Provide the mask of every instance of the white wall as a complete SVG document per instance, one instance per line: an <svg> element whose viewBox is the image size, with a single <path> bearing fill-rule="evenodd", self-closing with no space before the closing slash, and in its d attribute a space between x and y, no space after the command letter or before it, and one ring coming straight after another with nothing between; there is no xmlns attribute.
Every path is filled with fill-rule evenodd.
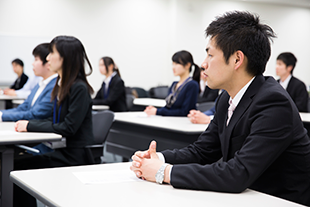
<svg viewBox="0 0 310 207"><path fill-rule="evenodd" d="M258 13L263 21L271 26L278 35L272 47L272 55L267 66L266 74L275 76L275 65L277 54L286 51L291 51L297 56L298 60L294 74L310 86L310 72L307 60L309 55L308 49L310 45L310 7L305 8L272 4L240 1L182 0L26 0L0 0L0 54L18 54L18 48L24 45L12 43L12 47L2 45L1 41L12 37L24 40L50 40L57 35L73 35L80 39L85 47L95 72L88 78L95 90L98 90L104 77L98 72L98 62L101 56L111 56L118 65L126 85L143 87L147 89L157 85L170 85L174 78L171 69L171 57L176 51L184 49L189 51L193 54L195 62L200 65L205 56L205 47L207 42L204 36L204 31L209 23L218 15L230 10L246 10ZM7 80L13 81L15 77L13 73L4 73L4 71L11 70L10 61L0 55L0 72L6 76L0 76L0 81ZM26 58L26 72L31 74L31 64L32 60L31 53L31 48Z"/></svg>

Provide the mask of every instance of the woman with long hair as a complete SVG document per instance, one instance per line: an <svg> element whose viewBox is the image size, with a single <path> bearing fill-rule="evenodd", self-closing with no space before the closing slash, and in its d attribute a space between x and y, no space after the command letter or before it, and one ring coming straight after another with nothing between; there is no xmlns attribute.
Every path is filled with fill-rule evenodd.
<svg viewBox="0 0 310 207"><path fill-rule="evenodd" d="M169 89L168 97L167 95L166 100L166 106L158 109L153 106L149 106L143 111L149 115L177 116L187 116L190 110L196 109L197 98L199 92L200 70L199 66L194 63L192 55L187 51L183 50L176 53L172 56L173 65L172 69L175 76L179 76L180 77L179 81L174 81ZM194 69L193 77L189 77L193 67Z"/></svg>
<svg viewBox="0 0 310 207"><path fill-rule="evenodd" d="M53 112L50 118L43 120L17 121L14 128L18 132L49 132L59 134L66 138L66 147L57 149L48 153L20 159L15 161L14 168L16 170L46 168L89 164L87 158L85 146L93 143L92 120L92 100L90 95L94 91L86 79L85 64L85 60L90 67L90 73L92 72L92 68L87 56L83 45L77 38L70 36L57 36L51 42L49 48L50 52L47 58L51 70L58 73L58 78L51 95L53 104ZM36 200L20 188L16 186L14 188L14 206L36 206Z"/></svg>
<svg viewBox="0 0 310 207"><path fill-rule="evenodd" d="M102 57L99 61L99 69L101 74L105 76L105 80L103 81L102 86L98 92L97 93L93 101L94 106L95 105L108 105L110 110L114 111L115 112L122 112L127 110L126 101L126 92L124 82L121 78L119 70L116 66L112 58L108 57Z"/></svg>

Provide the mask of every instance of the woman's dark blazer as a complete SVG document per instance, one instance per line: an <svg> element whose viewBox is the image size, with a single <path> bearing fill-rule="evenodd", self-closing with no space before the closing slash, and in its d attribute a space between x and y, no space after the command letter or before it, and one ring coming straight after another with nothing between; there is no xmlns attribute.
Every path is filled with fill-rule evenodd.
<svg viewBox="0 0 310 207"><path fill-rule="evenodd" d="M127 111L126 98L126 94L124 82L118 75L115 75L111 80L109 86L109 90L108 97L104 100L105 94L105 82L103 82L102 86L98 92L93 100L93 104L96 105L107 105L109 106L111 111L118 112Z"/></svg>
<svg viewBox="0 0 310 207"><path fill-rule="evenodd" d="M59 118L59 123L53 124L53 113L49 119L41 120L30 120L27 127L27 131L32 132L50 132L59 134L66 138L66 148L57 149L53 152L41 155L33 156L35 157L40 156L44 157L46 164L44 163L39 167L51 167L64 166L88 164L88 162L84 148L87 145L92 144L93 140L92 117L92 100L89 93L87 85L82 81L78 80L70 87L70 94L66 97L61 105L60 117L58 117L59 113L59 106L52 109L56 111L56 123Z"/></svg>

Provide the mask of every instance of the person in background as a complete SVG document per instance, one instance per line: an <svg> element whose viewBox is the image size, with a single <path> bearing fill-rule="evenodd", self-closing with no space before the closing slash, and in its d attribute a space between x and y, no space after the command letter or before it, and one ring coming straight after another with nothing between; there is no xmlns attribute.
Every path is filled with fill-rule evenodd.
<svg viewBox="0 0 310 207"><path fill-rule="evenodd" d="M215 113L215 106L212 107L212 108L206 111L202 112L198 110L191 110L187 116L192 123L195 124L209 124L211 121L211 117L209 116L213 116Z"/></svg>
<svg viewBox="0 0 310 207"><path fill-rule="evenodd" d="M179 76L181 80L173 82L169 89L168 95L166 99L166 106L158 109L153 106L149 106L143 111L148 115L179 116L186 116L189 112L191 110L196 108L197 99L199 91L200 74L200 70L199 66L194 63L192 55L187 51L183 50L178 52L177 52L172 56L173 66L172 68L174 76ZM193 77L194 78L190 77L190 73L194 69Z"/></svg>
<svg viewBox="0 0 310 207"><path fill-rule="evenodd" d="M93 104L96 105L108 105L110 110L116 112L120 112L127 111L126 100L126 92L124 82L121 78L119 70L116 66L112 58L108 57L102 57L99 61L99 69L101 74L105 76L105 80L104 80L100 89L93 100Z"/></svg>
<svg viewBox="0 0 310 207"><path fill-rule="evenodd" d="M85 146L93 143L92 106L92 100L90 95L94 91L86 79L85 64L85 60L88 64L90 69L91 74L92 68L87 56L83 45L77 38L70 36L57 36L51 42L49 48L50 52L47 58L51 71L58 73L58 77L54 88L51 95L53 103L53 111L52 116L47 119L41 120L21 120L15 123L15 130L18 132L47 132L59 134L66 138L66 147L57 149L51 152L40 155L33 156L23 159L15 160L14 165L14 170L36 169L43 168L49 168L67 166L85 165L89 163ZM14 206L28 206L26 207L36 206L36 200L31 196L20 188L14 185Z"/></svg>
<svg viewBox="0 0 310 207"><path fill-rule="evenodd" d="M217 100L215 116L207 128L194 143L181 149L166 150L156 154L156 141L152 141L147 151L138 151L132 157L133 162L130 168L137 176L146 180L159 183L168 183L177 188L234 193L240 193L248 188L267 194L309 206L310 202L310 140L304 127L297 108L287 92L277 82L273 77L266 77L262 75L264 72L271 53L271 42L275 35L274 31L268 25L260 23L259 17L248 12L232 11L216 18L206 29L206 36L210 38L206 48L207 56L202 65L205 70L209 87L213 89L225 89Z"/></svg>
<svg viewBox="0 0 310 207"><path fill-rule="evenodd" d="M4 93L5 95L16 96L20 98L24 98L26 99L29 95L34 87L42 80L42 78L41 76L37 76L33 75L34 76L29 77L27 81L24 86L20 89L19 90L11 89L7 89Z"/></svg>
<svg viewBox="0 0 310 207"><path fill-rule="evenodd" d="M16 73L18 77L17 78L14 83L9 87L11 88L4 89L3 93L6 95L8 95L8 91L9 93L10 89L17 90L22 88L27 81L28 80L28 76L24 73L24 65L23 61L17 58L12 61L12 65L14 73ZM12 108L13 106L12 101L10 100L6 100L5 105L6 105L5 108L8 109Z"/></svg>
<svg viewBox="0 0 310 207"><path fill-rule="evenodd" d="M199 68L201 69L200 74L200 92L197 101L197 103L210 102L214 102L218 96L219 92L219 90L217 89L210 89L207 84L207 77L205 76L203 68Z"/></svg>
<svg viewBox="0 0 310 207"><path fill-rule="evenodd" d="M48 48L49 44L48 43L44 43L35 47L32 53L35 59L33 63L33 70L36 76L40 76L44 79L38 84L36 86L26 100L20 105L17 108L0 111L0 121L14 121L23 120L40 119L44 119L49 117L52 111L51 93L55 85L56 81L58 75L54 72L49 70L49 65L47 62L46 58L49 52Z"/></svg>
<svg viewBox="0 0 310 207"><path fill-rule="evenodd" d="M308 102L309 96L307 91L306 86L302 81L293 76L293 71L295 67L297 60L297 58L292 53L288 52L285 52L280 54L277 58L276 67L276 73L280 78L281 79L277 80L280 84L289 94L295 103L300 113L301 112L308 112Z"/></svg>

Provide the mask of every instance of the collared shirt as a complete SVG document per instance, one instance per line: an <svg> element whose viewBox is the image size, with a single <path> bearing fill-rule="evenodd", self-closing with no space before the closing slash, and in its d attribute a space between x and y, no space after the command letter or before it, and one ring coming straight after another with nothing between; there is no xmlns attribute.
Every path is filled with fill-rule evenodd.
<svg viewBox="0 0 310 207"><path fill-rule="evenodd" d="M291 73L282 83L281 78L279 82L282 87L286 90L289 82L292 77Z"/></svg>
<svg viewBox="0 0 310 207"><path fill-rule="evenodd" d="M118 72L114 72L111 74L112 75L108 77L104 80L105 84L105 92L107 92L109 87L109 84L111 80L117 73Z"/></svg>
<svg viewBox="0 0 310 207"><path fill-rule="evenodd" d="M24 98L26 99L31 92L31 91L42 79L42 77L38 76L34 76L30 77L26 83L23 87L23 88L20 89L15 91L16 95L19 97Z"/></svg>
<svg viewBox="0 0 310 207"><path fill-rule="evenodd" d="M207 82L205 82L202 80L200 80L200 91L201 89L200 96L204 95L203 94L206 86L207 86Z"/></svg>
<svg viewBox="0 0 310 207"><path fill-rule="evenodd" d="M58 74L53 74L55 75L52 75L46 79L45 80L41 80L38 84L39 84L39 87L32 101L31 106L33 106L37 99L45 88L50 81L58 76Z"/></svg>
<svg viewBox="0 0 310 207"><path fill-rule="evenodd" d="M232 100L231 96L228 102L228 104L231 99L232 101L232 102L235 106L236 108L238 104L246 91L249 86L252 82L256 76L254 76L243 88L239 91L233 99Z"/></svg>

